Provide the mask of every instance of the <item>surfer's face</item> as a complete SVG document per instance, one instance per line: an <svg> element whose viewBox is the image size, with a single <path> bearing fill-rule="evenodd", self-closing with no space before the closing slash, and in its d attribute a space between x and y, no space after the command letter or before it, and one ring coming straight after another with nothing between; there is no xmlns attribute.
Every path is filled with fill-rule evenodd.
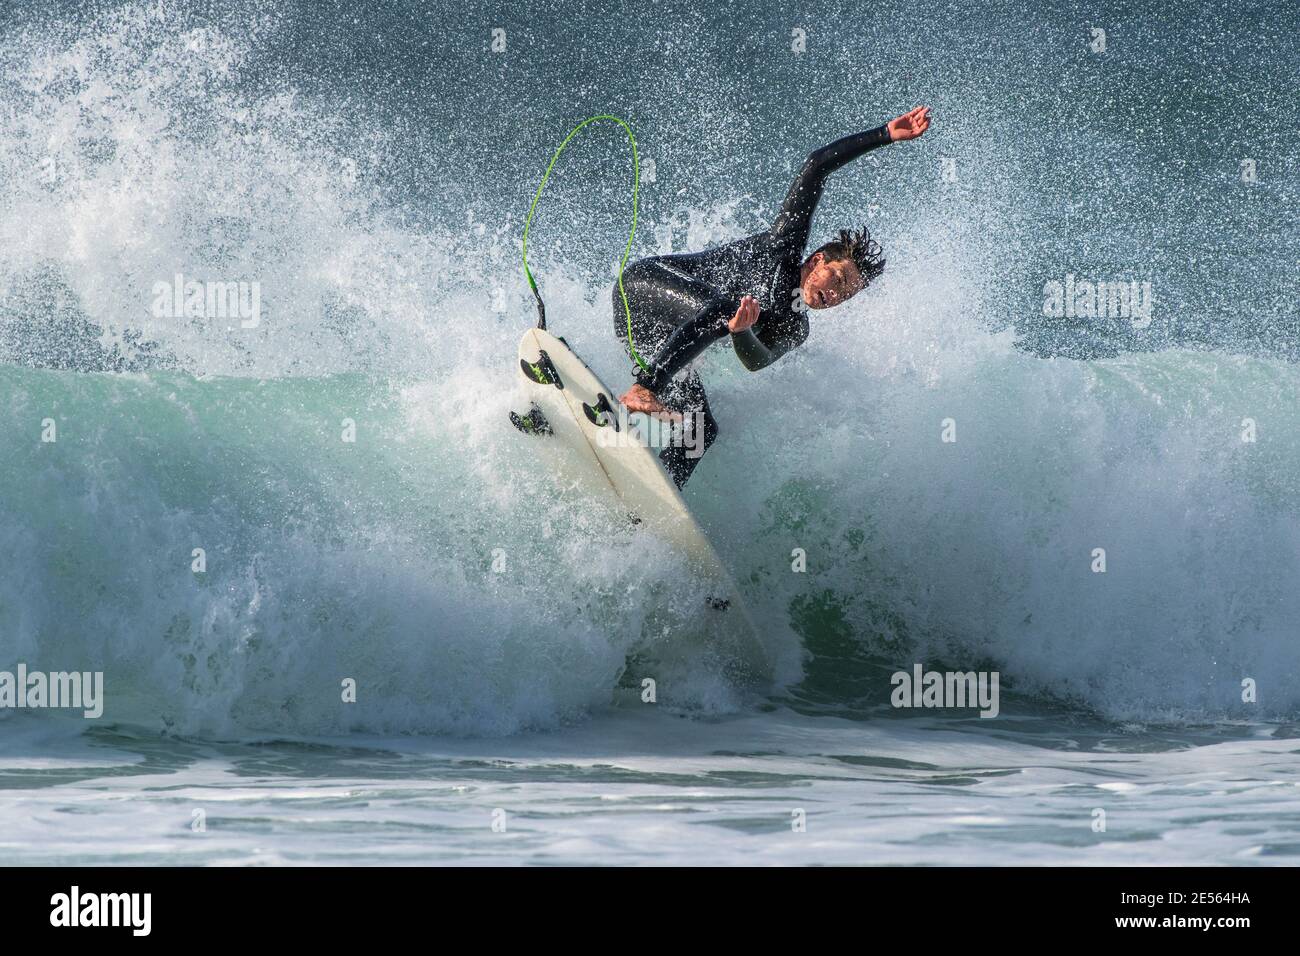
<svg viewBox="0 0 1300 956"><path fill-rule="evenodd" d="M813 309L829 308L846 301L863 288L863 282L859 269L851 259L829 260L819 251L804 264L801 286L803 302Z"/></svg>

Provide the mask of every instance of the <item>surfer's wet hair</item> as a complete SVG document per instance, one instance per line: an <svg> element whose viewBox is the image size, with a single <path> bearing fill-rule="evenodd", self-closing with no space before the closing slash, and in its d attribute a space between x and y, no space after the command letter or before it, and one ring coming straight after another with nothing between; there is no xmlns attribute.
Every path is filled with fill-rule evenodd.
<svg viewBox="0 0 1300 956"><path fill-rule="evenodd" d="M864 288L883 272L886 260L882 257L883 251L879 243L872 239L866 227L859 230L841 229L837 238L826 243L817 249L813 254L822 253L825 259L830 261L852 260L861 274Z"/></svg>

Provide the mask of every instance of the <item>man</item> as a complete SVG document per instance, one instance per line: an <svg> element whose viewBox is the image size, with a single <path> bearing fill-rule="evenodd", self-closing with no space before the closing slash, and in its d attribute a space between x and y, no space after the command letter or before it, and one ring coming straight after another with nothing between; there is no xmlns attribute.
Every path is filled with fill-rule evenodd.
<svg viewBox="0 0 1300 956"><path fill-rule="evenodd" d="M830 308L856 295L884 270L880 247L865 231L840 230L839 237L803 258L812 219L828 174L854 159L884 144L917 138L929 128L929 107L919 106L882 127L842 138L811 153L793 184L772 227L766 231L701 253L661 256L638 260L625 270L622 279L631 316L630 321L616 284L613 295L615 324L630 356L641 358L633 370L637 382L620 400L631 411L683 419L682 428L702 429L703 449L707 450L719 433L699 377L693 368L676 377L710 345L729 335L738 360L752 372L765 367L805 341L810 330L806 311ZM680 488L684 484L702 455L697 434L694 441L670 444L659 456Z"/></svg>

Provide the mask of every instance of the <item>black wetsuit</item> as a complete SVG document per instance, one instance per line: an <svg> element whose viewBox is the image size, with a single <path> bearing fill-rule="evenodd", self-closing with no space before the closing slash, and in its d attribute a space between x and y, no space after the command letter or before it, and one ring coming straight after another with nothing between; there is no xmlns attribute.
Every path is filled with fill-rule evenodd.
<svg viewBox="0 0 1300 956"><path fill-rule="evenodd" d="M805 341L809 330L805 307L795 299L812 219L827 175L852 160L891 141L884 126L842 138L811 153L791 187L773 225L768 230L701 253L661 256L638 260L624 270L623 284L631 314L633 345L650 369L635 366L634 376L668 408L698 417L703 427L702 448L706 451L718 435L699 374L692 370L678 380L674 377L713 343L729 335L727 325L745 295L753 296L761 306L760 316L750 330L730 336L739 361L752 372L765 367ZM675 443L660 455L678 485L684 485L703 451L694 455ZM613 310L617 332L627 346L627 315L616 283L613 292Z"/></svg>

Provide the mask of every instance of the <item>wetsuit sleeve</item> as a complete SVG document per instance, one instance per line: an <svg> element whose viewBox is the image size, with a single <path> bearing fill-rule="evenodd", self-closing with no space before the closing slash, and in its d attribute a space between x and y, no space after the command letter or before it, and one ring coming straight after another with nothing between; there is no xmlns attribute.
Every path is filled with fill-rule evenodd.
<svg viewBox="0 0 1300 956"><path fill-rule="evenodd" d="M738 358L744 367L751 371L756 371L773 363L779 356L761 342L751 328L732 335L733 348Z"/></svg>
<svg viewBox="0 0 1300 956"><path fill-rule="evenodd" d="M648 363L649 369L637 368L635 375L637 382L653 393L657 392L680 371L711 345L728 334L728 323L737 308L727 297L719 296L709 300L695 315L672 332Z"/></svg>
<svg viewBox="0 0 1300 956"><path fill-rule="evenodd" d="M752 327L740 333L736 333L731 336L734 350L740 362L748 371L757 371L770 365L789 351L806 341L808 330L807 318L800 317L799 325L790 335L777 337L771 343L764 343Z"/></svg>
<svg viewBox="0 0 1300 956"><path fill-rule="evenodd" d="M810 154L792 185L770 232L778 236L795 236L801 247L806 241L813 214L819 201L826 178L840 167L872 150L891 142L886 125L874 129L844 137L818 149Z"/></svg>

